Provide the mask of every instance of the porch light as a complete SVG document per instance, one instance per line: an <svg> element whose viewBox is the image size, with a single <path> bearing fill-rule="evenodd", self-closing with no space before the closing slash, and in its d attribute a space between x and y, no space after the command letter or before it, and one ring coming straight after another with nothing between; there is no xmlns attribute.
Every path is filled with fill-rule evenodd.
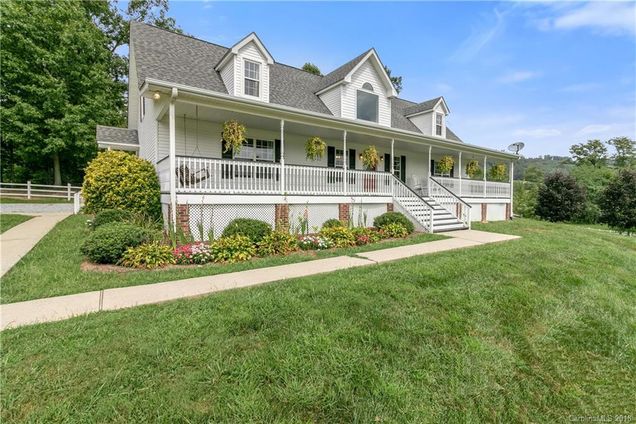
<svg viewBox="0 0 636 424"><path fill-rule="evenodd" d="M161 96L159 92L154 92L153 97L153 98L155 101L159 100Z"/></svg>

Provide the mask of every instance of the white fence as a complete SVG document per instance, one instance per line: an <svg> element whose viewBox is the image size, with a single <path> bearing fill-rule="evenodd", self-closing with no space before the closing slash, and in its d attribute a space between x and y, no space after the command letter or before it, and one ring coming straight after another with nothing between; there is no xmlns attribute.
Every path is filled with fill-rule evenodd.
<svg viewBox="0 0 636 424"><path fill-rule="evenodd" d="M26 183L8 183L0 182L0 195L15 197L21 197L29 199L36 198L55 198L64 199L71 201L74 195L82 189L78 186L72 186L70 183L66 185L53 185L33 184L29 181Z"/></svg>
<svg viewBox="0 0 636 424"><path fill-rule="evenodd" d="M510 183L478 180L452 178L448 177L434 177L440 184L447 188L455 194L461 197L477 197L500 198L510 198Z"/></svg>

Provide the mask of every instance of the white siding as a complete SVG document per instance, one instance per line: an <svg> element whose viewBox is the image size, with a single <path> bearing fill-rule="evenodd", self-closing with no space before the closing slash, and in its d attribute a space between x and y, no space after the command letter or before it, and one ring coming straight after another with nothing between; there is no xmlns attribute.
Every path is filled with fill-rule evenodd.
<svg viewBox="0 0 636 424"><path fill-rule="evenodd" d="M235 95L251 98L253 97L244 95L244 63L245 59L259 63L261 68L260 95L260 101L269 102L269 68L266 57L263 56L254 42L250 42L240 49L234 60L234 71Z"/></svg>
<svg viewBox="0 0 636 424"><path fill-rule="evenodd" d="M319 95L319 97L331 112L335 116L340 117L341 115L342 92L341 85L339 85Z"/></svg>
<svg viewBox="0 0 636 424"><path fill-rule="evenodd" d="M432 112L418 115L409 118L414 125L425 135L433 135L433 121L434 117Z"/></svg>
<svg viewBox="0 0 636 424"><path fill-rule="evenodd" d="M224 66L221 70L220 74L223 81L229 94L231 95L235 95L234 78L234 62L235 58L231 58Z"/></svg>
<svg viewBox="0 0 636 424"><path fill-rule="evenodd" d="M385 86L377 71L368 59L352 76L351 83L345 84L342 93L342 117L353 119L357 119L357 109L356 105L357 101L357 91L365 83L372 84L374 93L379 94L379 120L378 124L386 126L391 126L391 106Z"/></svg>
<svg viewBox="0 0 636 424"><path fill-rule="evenodd" d="M139 156L150 161L151 163L155 163L157 160L157 122L155 118L155 102L151 99L145 99L145 115L143 121L138 122L138 138L140 147L139 150ZM139 115L137 112L137 120L139 120ZM135 97L139 100L138 96Z"/></svg>
<svg viewBox="0 0 636 424"><path fill-rule="evenodd" d="M128 93L128 129L138 129L139 113L139 100L138 79L136 71L136 64L134 52L132 49L132 43L130 43L129 68Z"/></svg>
<svg viewBox="0 0 636 424"><path fill-rule="evenodd" d="M177 116L175 132L176 140L176 155L221 158L221 124L208 121L189 119L185 119ZM166 115L158 124L158 161L169 155L169 121Z"/></svg>

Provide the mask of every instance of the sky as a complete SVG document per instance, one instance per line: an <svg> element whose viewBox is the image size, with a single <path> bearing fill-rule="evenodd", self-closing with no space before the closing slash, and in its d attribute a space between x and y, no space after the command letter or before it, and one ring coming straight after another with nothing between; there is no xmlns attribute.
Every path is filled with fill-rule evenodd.
<svg viewBox="0 0 636 424"><path fill-rule="evenodd" d="M524 141L524 156L567 155L570 145L592 139L606 140L618 136L636 137L636 2L404 2L400 3L364 2L258 3L201 1L197 2L171 1L169 14L187 34L225 46L231 46L253 30L257 33L277 62L300 67L306 62L313 62L326 74L371 47L375 47L383 63L403 79L402 98L417 102L443 95L451 109L447 124L466 142L503 150L512 142Z"/></svg>

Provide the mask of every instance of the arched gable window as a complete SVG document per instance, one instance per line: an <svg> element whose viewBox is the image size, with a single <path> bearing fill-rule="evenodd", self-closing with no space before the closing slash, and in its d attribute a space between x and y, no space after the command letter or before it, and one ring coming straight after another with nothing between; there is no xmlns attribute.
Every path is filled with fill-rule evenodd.
<svg viewBox="0 0 636 424"><path fill-rule="evenodd" d="M370 83L366 82L362 85L362 89L364 89L373 92L373 87Z"/></svg>

